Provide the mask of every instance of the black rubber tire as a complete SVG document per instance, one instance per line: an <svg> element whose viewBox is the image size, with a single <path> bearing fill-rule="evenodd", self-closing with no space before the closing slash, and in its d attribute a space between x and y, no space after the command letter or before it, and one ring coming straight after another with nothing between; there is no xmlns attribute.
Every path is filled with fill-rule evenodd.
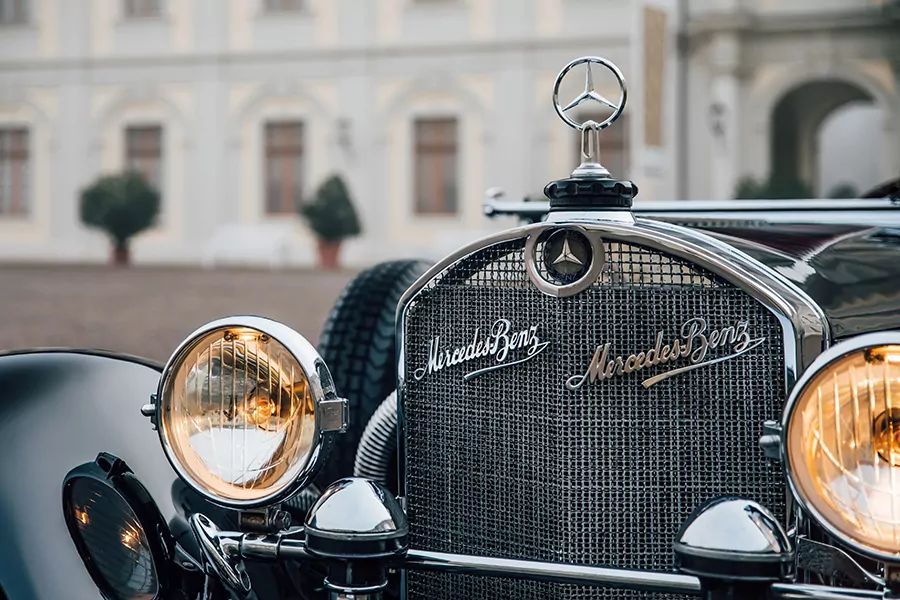
<svg viewBox="0 0 900 600"><path fill-rule="evenodd" d="M372 415L384 399L397 388L395 324L396 312L400 297L432 264L421 260L402 260L381 263L362 272L349 283L336 302L325 324L318 346L319 353L329 367L338 394L348 399L350 404L350 421L347 431L336 438L325 466L316 480L322 490L337 479L352 475L356 450L363 432Z"/></svg>

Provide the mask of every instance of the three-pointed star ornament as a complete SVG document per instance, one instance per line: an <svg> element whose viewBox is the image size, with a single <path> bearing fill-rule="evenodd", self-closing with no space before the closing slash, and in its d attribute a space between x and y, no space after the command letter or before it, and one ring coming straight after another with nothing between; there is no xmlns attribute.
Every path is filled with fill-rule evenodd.
<svg viewBox="0 0 900 600"><path fill-rule="evenodd" d="M609 100L595 90L592 73L591 62L586 62L586 71L585 88L581 95L580 95L561 109L564 112L576 107L588 100L593 100L614 110L618 110L620 107Z"/></svg>
<svg viewBox="0 0 900 600"><path fill-rule="evenodd" d="M578 258L572 251L569 245L569 238L564 238L561 250L559 254L552 262L553 265L557 265L564 263L581 267L584 266L583 261Z"/></svg>
<svg viewBox="0 0 900 600"><path fill-rule="evenodd" d="M579 232L562 228L551 234L544 245L543 254L543 261L549 275L557 281L577 279L584 275L592 263L592 254L588 240Z"/></svg>

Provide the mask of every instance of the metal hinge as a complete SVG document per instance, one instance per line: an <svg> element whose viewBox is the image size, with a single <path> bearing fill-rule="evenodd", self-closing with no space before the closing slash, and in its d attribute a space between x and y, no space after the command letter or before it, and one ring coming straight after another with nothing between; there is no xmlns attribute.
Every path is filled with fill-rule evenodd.
<svg viewBox="0 0 900 600"><path fill-rule="evenodd" d="M782 458L782 446L781 441L782 427L778 421L768 420L763 423L763 434L759 440L759 445L768 459L780 461Z"/></svg>
<svg viewBox="0 0 900 600"><path fill-rule="evenodd" d="M141 413L144 417L148 417L152 425L153 430L157 430L157 421L156 412L157 394L150 394L150 403L141 406Z"/></svg>
<svg viewBox="0 0 900 600"><path fill-rule="evenodd" d="M318 405L320 413L320 422L322 431L334 431L340 433L345 433L349 424L349 403L347 399L341 398L332 398L330 399L321 401Z"/></svg>

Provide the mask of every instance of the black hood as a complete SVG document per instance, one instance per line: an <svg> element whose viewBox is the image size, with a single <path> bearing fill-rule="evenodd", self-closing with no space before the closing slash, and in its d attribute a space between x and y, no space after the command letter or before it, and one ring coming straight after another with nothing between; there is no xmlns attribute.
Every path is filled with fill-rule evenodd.
<svg viewBox="0 0 900 600"><path fill-rule="evenodd" d="M756 258L799 286L819 304L827 315L834 340L869 332L900 328L900 228L863 227L850 225L802 224L744 224L736 222L702 226L704 230Z"/></svg>

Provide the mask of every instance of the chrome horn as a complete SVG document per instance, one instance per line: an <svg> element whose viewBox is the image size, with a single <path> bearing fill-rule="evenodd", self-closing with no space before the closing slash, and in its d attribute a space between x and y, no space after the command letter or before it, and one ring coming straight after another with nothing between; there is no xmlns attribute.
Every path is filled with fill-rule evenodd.
<svg viewBox="0 0 900 600"><path fill-rule="evenodd" d="M324 584L331 590L332 598L351 597L358 600L380 598L382 589L388 584L386 572L391 559L405 556L408 549L408 524L405 514L396 498L381 484L361 478L345 478L330 485L311 509L305 522L306 548L310 555L321 560L327 565L328 575Z"/></svg>

